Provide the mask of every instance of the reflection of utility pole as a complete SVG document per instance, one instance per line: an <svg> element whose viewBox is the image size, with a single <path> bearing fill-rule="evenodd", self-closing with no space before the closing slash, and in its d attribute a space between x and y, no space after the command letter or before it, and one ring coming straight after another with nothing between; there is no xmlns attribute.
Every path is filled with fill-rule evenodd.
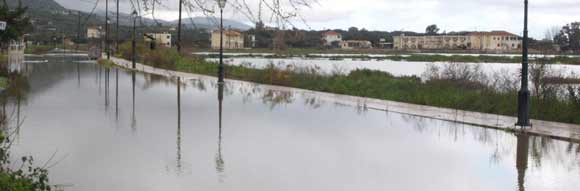
<svg viewBox="0 0 580 191"><path fill-rule="evenodd" d="M225 163L223 159L221 151L222 133L222 110L223 92L224 84L222 83L218 83L218 96L219 108L218 113L219 111L218 118L218 126L219 130L218 135L218 151L215 161L216 159L216 170L218 174L222 174L225 170ZM220 176L220 182L222 182L223 181L221 175Z"/></svg>
<svg viewBox="0 0 580 191"><path fill-rule="evenodd" d="M182 164L181 163L181 79L179 76L177 79L177 172L180 173L181 173Z"/></svg>
<svg viewBox="0 0 580 191"><path fill-rule="evenodd" d="M518 132L517 134L516 132L517 140L516 161L516 165L518 176L517 180L518 182L518 187L519 191L525 191L525 175L528 165L528 161L529 139L529 135L528 135L524 132Z"/></svg>
<svg viewBox="0 0 580 191"><path fill-rule="evenodd" d="M105 68L105 109L108 109L109 99L108 101L109 95L109 82L110 70L106 65Z"/></svg>
<svg viewBox="0 0 580 191"><path fill-rule="evenodd" d="M119 91L118 93L119 89L119 86L118 81L119 83L118 76L119 78L118 69L117 67L115 70L115 76L116 74L115 80L116 84L114 85L116 85L115 94L115 108L116 120L118 121L119 116L118 111L118 105Z"/></svg>
<svg viewBox="0 0 580 191"><path fill-rule="evenodd" d="M136 129L136 124L135 107L135 71L132 71L132 117L131 128L134 132Z"/></svg>

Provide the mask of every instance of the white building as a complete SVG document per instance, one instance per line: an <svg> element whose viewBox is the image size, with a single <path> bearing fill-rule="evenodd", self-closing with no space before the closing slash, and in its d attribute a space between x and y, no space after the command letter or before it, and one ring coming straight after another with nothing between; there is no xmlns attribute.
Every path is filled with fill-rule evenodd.
<svg viewBox="0 0 580 191"><path fill-rule="evenodd" d="M429 35L417 35L407 36L403 35L394 37L394 49L418 49L445 50L454 49L477 50L499 51L508 50L516 50L521 49L522 41L519 36L505 31L493 31L489 32L467 32L459 34Z"/></svg>
<svg viewBox="0 0 580 191"><path fill-rule="evenodd" d="M358 40L349 40L345 41L342 41L340 44L341 48L344 49L368 49L372 48L372 44L370 41Z"/></svg>
<svg viewBox="0 0 580 191"><path fill-rule="evenodd" d="M101 34L101 27L93 26L87 28L87 38L92 39L96 38L100 38Z"/></svg>
<svg viewBox="0 0 580 191"><path fill-rule="evenodd" d="M322 41L324 46L327 46L340 45L340 42L342 42L342 35L339 33L333 31L329 31L322 34Z"/></svg>
<svg viewBox="0 0 580 191"><path fill-rule="evenodd" d="M240 49L244 48L244 39L243 34L239 32L234 30L224 30L223 37L223 48L226 49ZM211 45L212 49L219 49L220 47L220 30L216 30L212 32L211 39Z"/></svg>
<svg viewBox="0 0 580 191"><path fill-rule="evenodd" d="M157 45L160 45L169 48L173 47L172 46L172 36L170 33L164 32L166 33L146 33L144 38L145 40L145 42L151 42L152 39L148 38L148 36L154 38Z"/></svg>

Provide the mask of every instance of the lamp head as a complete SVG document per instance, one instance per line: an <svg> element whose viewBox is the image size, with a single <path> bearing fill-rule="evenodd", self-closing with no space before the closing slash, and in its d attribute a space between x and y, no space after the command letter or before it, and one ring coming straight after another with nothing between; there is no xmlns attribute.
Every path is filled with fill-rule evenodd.
<svg viewBox="0 0 580 191"><path fill-rule="evenodd" d="M217 0L218 2L219 7L220 9L224 9L226 5L226 1L228 0Z"/></svg>

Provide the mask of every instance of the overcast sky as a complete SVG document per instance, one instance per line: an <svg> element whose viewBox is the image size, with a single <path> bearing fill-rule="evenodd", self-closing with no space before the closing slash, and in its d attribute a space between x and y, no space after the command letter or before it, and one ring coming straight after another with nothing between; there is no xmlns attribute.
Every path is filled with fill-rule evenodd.
<svg viewBox="0 0 580 191"><path fill-rule="evenodd" d="M384 30L388 31L401 30L423 32L428 24L437 24L442 31L506 30L513 33L521 35L523 28L523 0L320 0L310 8L301 8L300 15L306 20L306 24L297 18L291 22L296 26L305 29L346 29L351 26L373 30ZM543 38L546 31L550 28L575 21L580 21L580 0L530 0L530 35L535 38ZM172 20L177 19L177 0L160 0L167 2L164 6L156 8L155 19ZM67 8L78 9L89 11L97 0L55 0ZM230 6L226 10L225 17L249 23L251 19ZM120 6L121 10L128 13L131 8L128 0L120 0L122 5ZM246 0L251 7L257 8L257 0ZM104 0L100 0L99 8L104 9ZM111 9L113 9L115 0L109 0ZM191 13L190 16L200 16L200 13ZM264 16L263 20L270 21L269 17ZM184 13L184 17L189 15ZM148 17L152 17L149 13Z"/></svg>

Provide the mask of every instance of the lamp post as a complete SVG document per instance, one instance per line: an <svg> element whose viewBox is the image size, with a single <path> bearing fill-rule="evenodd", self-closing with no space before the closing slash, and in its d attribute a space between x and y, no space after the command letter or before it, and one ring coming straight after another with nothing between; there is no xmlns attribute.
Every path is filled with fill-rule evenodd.
<svg viewBox="0 0 580 191"><path fill-rule="evenodd" d="M109 23L110 21L108 15L108 1L110 0L105 0L106 9L105 18L106 21L105 26L105 49L107 57L107 59L110 59L109 40Z"/></svg>
<svg viewBox="0 0 580 191"><path fill-rule="evenodd" d="M217 0L220 10L220 57L218 69L218 83L224 84L224 72L223 53L223 9L225 8L226 2L228 0Z"/></svg>
<svg viewBox="0 0 580 191"><path fill-rule="evenodd" d="M179 13L178 26L177 39L176 43L177 47L177 50L180 54L181 52L181 35L182 17L182 8L183 0L179 0Z"/></svg>
<svg viewBox="0 0 580 191"><path fill-rule="evenodd" d="M136 10L134 10L132 14L133 20L133 24L132 41L132 69L135 69L136 67L136 24L137 14L138 14Z"/></svg>
<svg viewBox="0 0 580 191"><path fill-rule="evenodd" d="M116 54L119 50L119 0L117 0L116 3L116 32L115 37L116 35L115 44L115 52Z"/></svg>
<svg viewBox="0 0 580 191"><path fill-rule="evenodd" d="M524 0L525 7L524 10L524 34L522 48L522 59L521 82L521 88L518 94L518 120L515 126L526 127L530 126L530 92L528 89L528 0Z"/></svg>

